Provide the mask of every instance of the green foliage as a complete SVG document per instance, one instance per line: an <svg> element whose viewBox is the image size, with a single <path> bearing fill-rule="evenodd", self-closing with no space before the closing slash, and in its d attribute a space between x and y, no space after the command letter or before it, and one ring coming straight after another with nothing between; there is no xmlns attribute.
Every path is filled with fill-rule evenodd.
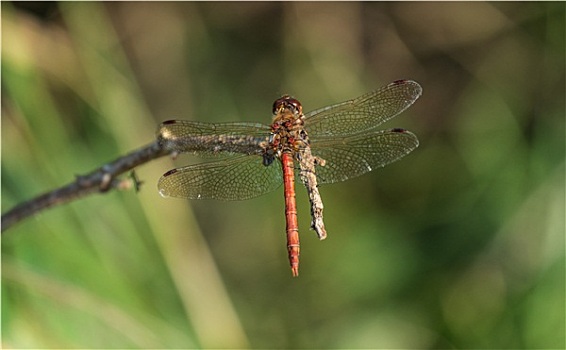
<svg viewBox="0 0 566 350"><path fill-rule="evenodd" d="M320 243L309 229L309 203L303 189L297 195L302 240L300 277L292 279L286 258L282 191L243 202L188 201L160 198L155 187L161 173L187 163L187 157L157 160L135 169L144 183L140 194L126 191L95 195L46 211L7 230L2 237L2 344L17 348L564 348L565 273L564 268L565 3L130 3L65 2L33 5L2 3L2 211L43 192L61 186L115 158L152 141L158 122L175 118L208 121L248 121L268 123L272 101L285 92L300 98L306 111L351 98L400 78L415 79L425 92L413 107L383 127L404 127L418 135L422 146L397 163L346 183L321 187L329 239Z"/></svg>

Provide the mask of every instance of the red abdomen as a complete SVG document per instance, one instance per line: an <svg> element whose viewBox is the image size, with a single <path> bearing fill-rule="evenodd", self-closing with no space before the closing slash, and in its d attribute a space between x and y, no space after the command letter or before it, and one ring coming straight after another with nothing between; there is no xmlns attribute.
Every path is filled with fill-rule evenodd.
<svg viewBox="0 0 566 350"><path fill-rule="evenodd" d="M289 260L293 276L298 276L300 247L296 204L295 193L295 181L293 157L290 153L283 152L281 156L281 160L283 168L284 184L285 209L286 219L286 224L287 244Z"/></svg>

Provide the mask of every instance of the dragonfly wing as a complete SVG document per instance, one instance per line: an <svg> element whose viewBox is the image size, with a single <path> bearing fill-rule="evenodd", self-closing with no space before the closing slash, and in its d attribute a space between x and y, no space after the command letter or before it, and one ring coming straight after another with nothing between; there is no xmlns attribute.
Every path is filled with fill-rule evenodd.
<svg viewBox="0 0 566 350"><path fill-rule="evenodd" d="M228 154L232 153L249 154L262 154L267 143L271 129L266 125L255 123L209 123L184 120L170 120L161 123L157 131L157 138L164 149L180 152L191 152L201 156L217 155L221 153Z"/></svg>
<svg viewBox="0 0 566 350"><path fill-rule="evenodd" d="M368 133L361 133L353 136L320 138L312 144L311 148L314 155L324 160L326 165L316 167L317 180L319 184L332 183L343 181L362 175L377 168L382 167L399 159L408 154L418 146L418 139L414 134L406 130L397 128L388 130L378 130Z"/></svg>
<svg viewBox="0 0 566 350"><path fill-rule="evenodd" d="M193 165L170 170L161 177L158 183L158 188L161 195L165 197L174 197L196 199L241 200L253 198L274 190L282 184L282 168L276 163L264 167L262 158L255 156L240 156L217 161Z"/></svg>
<svg viewBox="0 0 566 350"><path fill-rule="evenodd" d="M245 135L262 136L270 132L270 126L258 123L237 122L223 123L210 123L185 120L168 120L160 124L157 132L158 136L163 135L180 137L184 137L194 135L216 135L220 134L235 135Z"/></svg>
<svg viewBox="0 0 566 350"><path fill-rule="evenodd" d="M305 128L309 134L310 138L321 136L342 135L349 135L374 128L399 114L413 104L422 92L421 86L416 82L409 80L400 80L374 91L354 99L313 111L305 114Z"/></svg>

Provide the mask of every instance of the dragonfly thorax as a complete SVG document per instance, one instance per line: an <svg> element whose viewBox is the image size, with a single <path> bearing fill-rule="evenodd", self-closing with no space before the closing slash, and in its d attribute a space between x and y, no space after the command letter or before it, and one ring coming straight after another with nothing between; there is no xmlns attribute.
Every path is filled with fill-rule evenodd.
<svg viewBox="0 0 566 350"><path fill-rule="evenodd" d="M271 133L269 139L270 148L276 157L280 157L283 152L287 152L296 154L299 150L309 145L307 133L304 129L304 116L302 112L302 107L299 101L287 95L286 95L275 101L273 106L274 116L271 126ZM266 163L264 156L264 164Z"/></svg>

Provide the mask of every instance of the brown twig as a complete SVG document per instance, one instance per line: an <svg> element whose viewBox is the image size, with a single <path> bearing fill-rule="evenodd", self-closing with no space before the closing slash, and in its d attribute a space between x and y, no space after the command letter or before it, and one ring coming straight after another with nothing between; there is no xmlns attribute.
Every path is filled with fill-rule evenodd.
<svg viewBox="0 0 566 350"><path fill-rule="evenodd" d="M149 161L171 153L171 151L164 149L157 140L155 142L132 152L113 161L85 175L77 176L75 181L59 188L41 195L35 198L18 205L1 216L1 231L3 232L13 225L26 218L48 208L66 203L96 192L102 193L107 192L113 189L119 189L124 187L124 180L116 178L120 175L140 165ZM140 183L135 183L135 187Z"/></svg>

